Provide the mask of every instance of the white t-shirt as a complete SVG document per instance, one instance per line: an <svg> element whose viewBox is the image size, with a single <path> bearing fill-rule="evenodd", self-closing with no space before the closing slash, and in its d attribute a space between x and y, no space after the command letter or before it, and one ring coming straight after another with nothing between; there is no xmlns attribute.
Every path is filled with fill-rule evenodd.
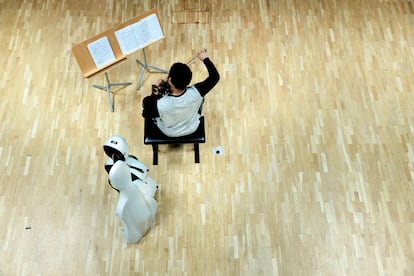
<svg viewBox="0 0 414 276"><path fill-rule="evenodd" d="M166 95L157 101L157 106L160 117L156 118L157 125L164 134L171 137L178 137L188 135L196 131L199 125L199 119L201 115L198 112L203 100L203 98L197 89L193 85L186 88L184 93L178 96Z"/></svg>

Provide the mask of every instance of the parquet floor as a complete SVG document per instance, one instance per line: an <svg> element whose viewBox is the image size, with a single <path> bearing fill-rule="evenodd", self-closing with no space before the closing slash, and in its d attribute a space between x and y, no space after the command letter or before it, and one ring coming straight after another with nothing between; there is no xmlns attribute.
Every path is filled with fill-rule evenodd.
<svg viewBox="0 0 414 276"><path fill-rule="evenodd" d="M414 0L317 0L199 1L181 0L165 1L89 0L59 1L0 0L0 275L359 275L414 275ZM148 62L166 69L174 61L187 61L198 49L207 48L222 77L218 86L207 97L204 109L208 142L200 147L201 164L194 164L191 147L161 147L158 166L152 166L151 147L143 144L142 98L149 94L150 84L162 74L145 73L141 91L134 89L140 69L134 59L143 58L139 52L110 72L111 82L133 81L133 85L113 91L115 112L110 112L106 95L91 85L105 83L103 74L85 80L70 50L73 45L152 9L158 9L166 38L147 48ZM118 194L109 187L103 165L106 159L101 145L111 135L121 135L128 141L130 152L150 167L150 174L160 185L158 196L159 206L155 225L139 244L126 244L115 211ZM192 64L195 81L205 77L205 70L200 62ZM223 155L213 154L213 147L223 147Z"/></svg>

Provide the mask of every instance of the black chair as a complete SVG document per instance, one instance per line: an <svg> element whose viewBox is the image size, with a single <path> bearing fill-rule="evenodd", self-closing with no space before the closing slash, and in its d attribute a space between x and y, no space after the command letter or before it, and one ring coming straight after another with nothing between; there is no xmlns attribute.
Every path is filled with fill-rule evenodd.
<svg viewBox="0 0 414 276"><path fill-rule="evenodd" d="M199 146L200 143L205 143L205 133L204 116L201 116L199 126L195 132L189 135L184 136L180 137L171 137L167 136L161 132L155 124L152 119L145 118L144 133L144 144L148 145L152 145L153 153L153 165L158 165L158 158L159 144L194 144L195 163L200 163Z"/></svg>

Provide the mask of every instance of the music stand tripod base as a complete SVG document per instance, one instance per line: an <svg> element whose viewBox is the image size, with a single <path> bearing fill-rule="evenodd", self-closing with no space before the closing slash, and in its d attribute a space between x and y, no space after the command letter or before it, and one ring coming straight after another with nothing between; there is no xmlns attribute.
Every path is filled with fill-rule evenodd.
<svg viewBox="0 0 414 276"><path fill-rule="evenodd" d="M141 85L144 73L147 69L150 72L152 72L148 69L150 68L154 70L159 72L168 74L170 72L167 70L165 70L152 65L149 65L147 62L145 50L144 48L143 51L144 62L140 61L141 60L136 59L136 62L141 66L141 70L138 81L137 88L135 89L139 90L141 87Z"/></svg>
<svg viewBox="0 0 414 276"><path fill-rule="evenodd" d="M105 76L107 84L106 86L98 85L93 85L94 88L100 89L106 91L107 93L109 103L111 112L114 112L114 108L112 99L110 93L111 87L116 86L127 86L132 84L132 82L115 83L111 83L108 76L107 72L105 72Z"/></svg>

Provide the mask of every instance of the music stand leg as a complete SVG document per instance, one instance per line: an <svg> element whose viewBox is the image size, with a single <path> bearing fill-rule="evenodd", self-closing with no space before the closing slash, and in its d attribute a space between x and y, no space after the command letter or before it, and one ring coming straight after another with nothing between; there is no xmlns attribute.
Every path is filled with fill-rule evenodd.
<svg viewBox="0 0 414 276"><path fill-rule="evenodd" d="M111 87L116 86L125 86L130 85L133 83L131 82L115 83L111 83L108 76L107 72L105 72L105 76L107 84L106 86L98 85L93 85L94 88L100 89L106 91L110 107L111 112L114 112L113 102L110 93Z"/></svg>
<svg viewBox="0 0 414 276"><path fill-rule="evenodd" d="M151 71L147 68L150 68L154 70L159 72L168 74L170 72L167 70L165 70L155 66L148 64L147 61L146 56L145 49L144 47L143 52L144 62L140 61L141 60L136 59L136 61L141 67L141 71L139 77L137 86L137 90L139 90L141 87L142 79L145 71L148 70L150 73Z"/></svg>

